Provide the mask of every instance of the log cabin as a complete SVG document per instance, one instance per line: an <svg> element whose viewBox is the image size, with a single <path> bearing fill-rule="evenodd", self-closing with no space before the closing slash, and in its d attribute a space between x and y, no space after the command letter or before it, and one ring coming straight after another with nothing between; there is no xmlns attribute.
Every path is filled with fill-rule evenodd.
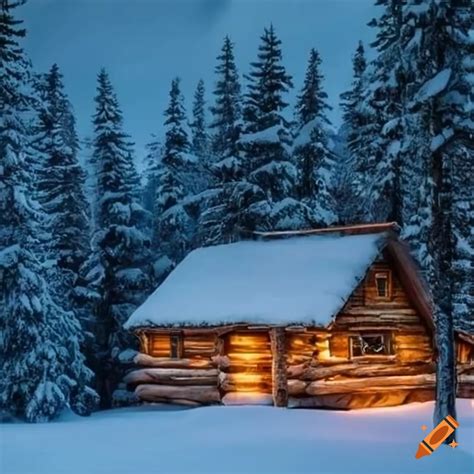
<svg viewBox="0 0 474 474"><path fill-rule="evenodd" d="M339 227L308 231L259 233L251 240L194 250L174 270L156 291L132 314L125 326L140 339L140 351L134 359L135 368L127 374L125 382L144 402L164 402L195 406L207 404L271 404L282 407L320 407L342 409L389 406L434 399L436 359L433 322L429 295L405 243L399 240L396 223ZM457 334L457 347L463 381L461 396L472 396L473 338L465 334Z"/></svg>

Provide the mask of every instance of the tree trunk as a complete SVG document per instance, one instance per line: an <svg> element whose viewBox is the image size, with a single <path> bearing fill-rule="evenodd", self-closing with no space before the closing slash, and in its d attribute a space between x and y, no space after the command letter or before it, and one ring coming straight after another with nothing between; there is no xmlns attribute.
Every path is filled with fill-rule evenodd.
<svg viewBox="0 0 474 474"><path fill-rule="evenodd" d="M454 345L453 306L452 302L453 284L452 255L454 245L451 224L451 210L452 206L451 189L451 181L447 163L445 163L446 157L439 151L433 155L433 179L434 183L433 216L431 246L434 264L432 283L434 290L434 313L436 325L436 337L438 353L436 392L436 402L434 414L434 422L435 426L449 414L456 419L456 363ZM455 439L455 430L444 442L449 443Z"/></svg>
<svg viewBox="0 0 474 474"><path fill-rule="evenodd" d="M273 357L272 360L272 390L274 405L278 407L286 407L288 402L287 374L286 357L286 346L285 331L283 327L279 327L271 329L270 333L271 349Z"/></svg>

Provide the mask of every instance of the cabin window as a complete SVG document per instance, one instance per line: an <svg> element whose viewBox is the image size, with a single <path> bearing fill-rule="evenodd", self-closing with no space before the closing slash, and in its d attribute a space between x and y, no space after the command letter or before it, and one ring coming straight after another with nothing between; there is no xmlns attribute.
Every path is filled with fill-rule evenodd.
<svg viewBox="0 0 474 474"><path fill-rule="evenodd" d="M393 347L391 342L391 338L389 334L376 334L368 333L366 334L362 334L350 337L350 348L352 357L379 356L388 356L393 354Z"/></svg>
<svg viewBox="0 0 474 474"><path fill-rule="evenodd" d="M181 351L182 345L181 336L178 334L171 334L170 337L170 358L181 358L182 356L182 349Z"/></svg>
<svg viewBox="0 0 474 474"><path fill-rule="evenodd" d="M389 299L391 295L390 296L391 290L390 285L391 281L390 276L390 272L386 271L384 272L376 272L375 277L376 297L379 299Z"/></svg>

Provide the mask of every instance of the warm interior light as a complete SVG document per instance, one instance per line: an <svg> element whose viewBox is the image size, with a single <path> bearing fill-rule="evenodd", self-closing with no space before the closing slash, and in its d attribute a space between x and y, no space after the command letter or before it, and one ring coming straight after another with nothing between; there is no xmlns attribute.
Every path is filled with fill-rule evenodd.
<svg viewBox="0 0 474 474"><path fill-rule="evenodd" d="M260 374L246 372L244 373L233 374L233 379L237 384L242 383L242 384L249 383L259 383L264 382L268 380L269 374Z"/></svg>
<svg viewBox="0 0 474 474"><path fill-rule="evenodd" d="M256 392L263 393L266 391L271 391L271 366L272 358L269 338L267 333L253 333L248 334L238 333L229 335L228 344L228 350L227 354L230 361L230 371L229 378L231 381L232 391L248 393Z"/></svg>

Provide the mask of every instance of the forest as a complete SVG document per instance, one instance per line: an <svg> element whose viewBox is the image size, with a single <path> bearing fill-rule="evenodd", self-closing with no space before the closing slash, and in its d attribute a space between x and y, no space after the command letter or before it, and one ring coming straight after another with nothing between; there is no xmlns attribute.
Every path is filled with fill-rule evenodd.
<svg viewBox="0 0 474 474"><path fill-rule="evenodd" d="M232 37L223 38L219 55L215 59L215 80L213 84L197 83L190 110L186 110L179 76L169 86L169 100L160 125L147 147L146 168L139 172L132 136L126 132L120 101L106 68L98 71L90 140L78 135L74 110L58 63L46 71L36 71L21 43L27 33L21 18L21 0L2 0L0 4L0 301L0 417L17 416L33 422L55 419L66 406L85 416L96 409L127 404L126 393L122 388L123 362L138 343L122 326L130 315L192 249L246 239L251 231L296 230L344 224L396 221L432 291L439 351L438 395L449 392L454 376L452 345L454 329L474 333L474 175L473 171L474 143L474 12L468 0L375 0L381 14L367 25L377 33L373 44L354 43L352 84L337 103L329 103L324 81L324 63L315 44L309 51L304 82L296 85L285 66L284 48L275 25L262 25L261 38L255 38L255 60L250 64L237 64ZM344 124L336 131L328 117L329 109L340 107ZM289 104L288 92L297 89L297 100ZM374 50L373 58L368 60L367 48Z"/></svg>

